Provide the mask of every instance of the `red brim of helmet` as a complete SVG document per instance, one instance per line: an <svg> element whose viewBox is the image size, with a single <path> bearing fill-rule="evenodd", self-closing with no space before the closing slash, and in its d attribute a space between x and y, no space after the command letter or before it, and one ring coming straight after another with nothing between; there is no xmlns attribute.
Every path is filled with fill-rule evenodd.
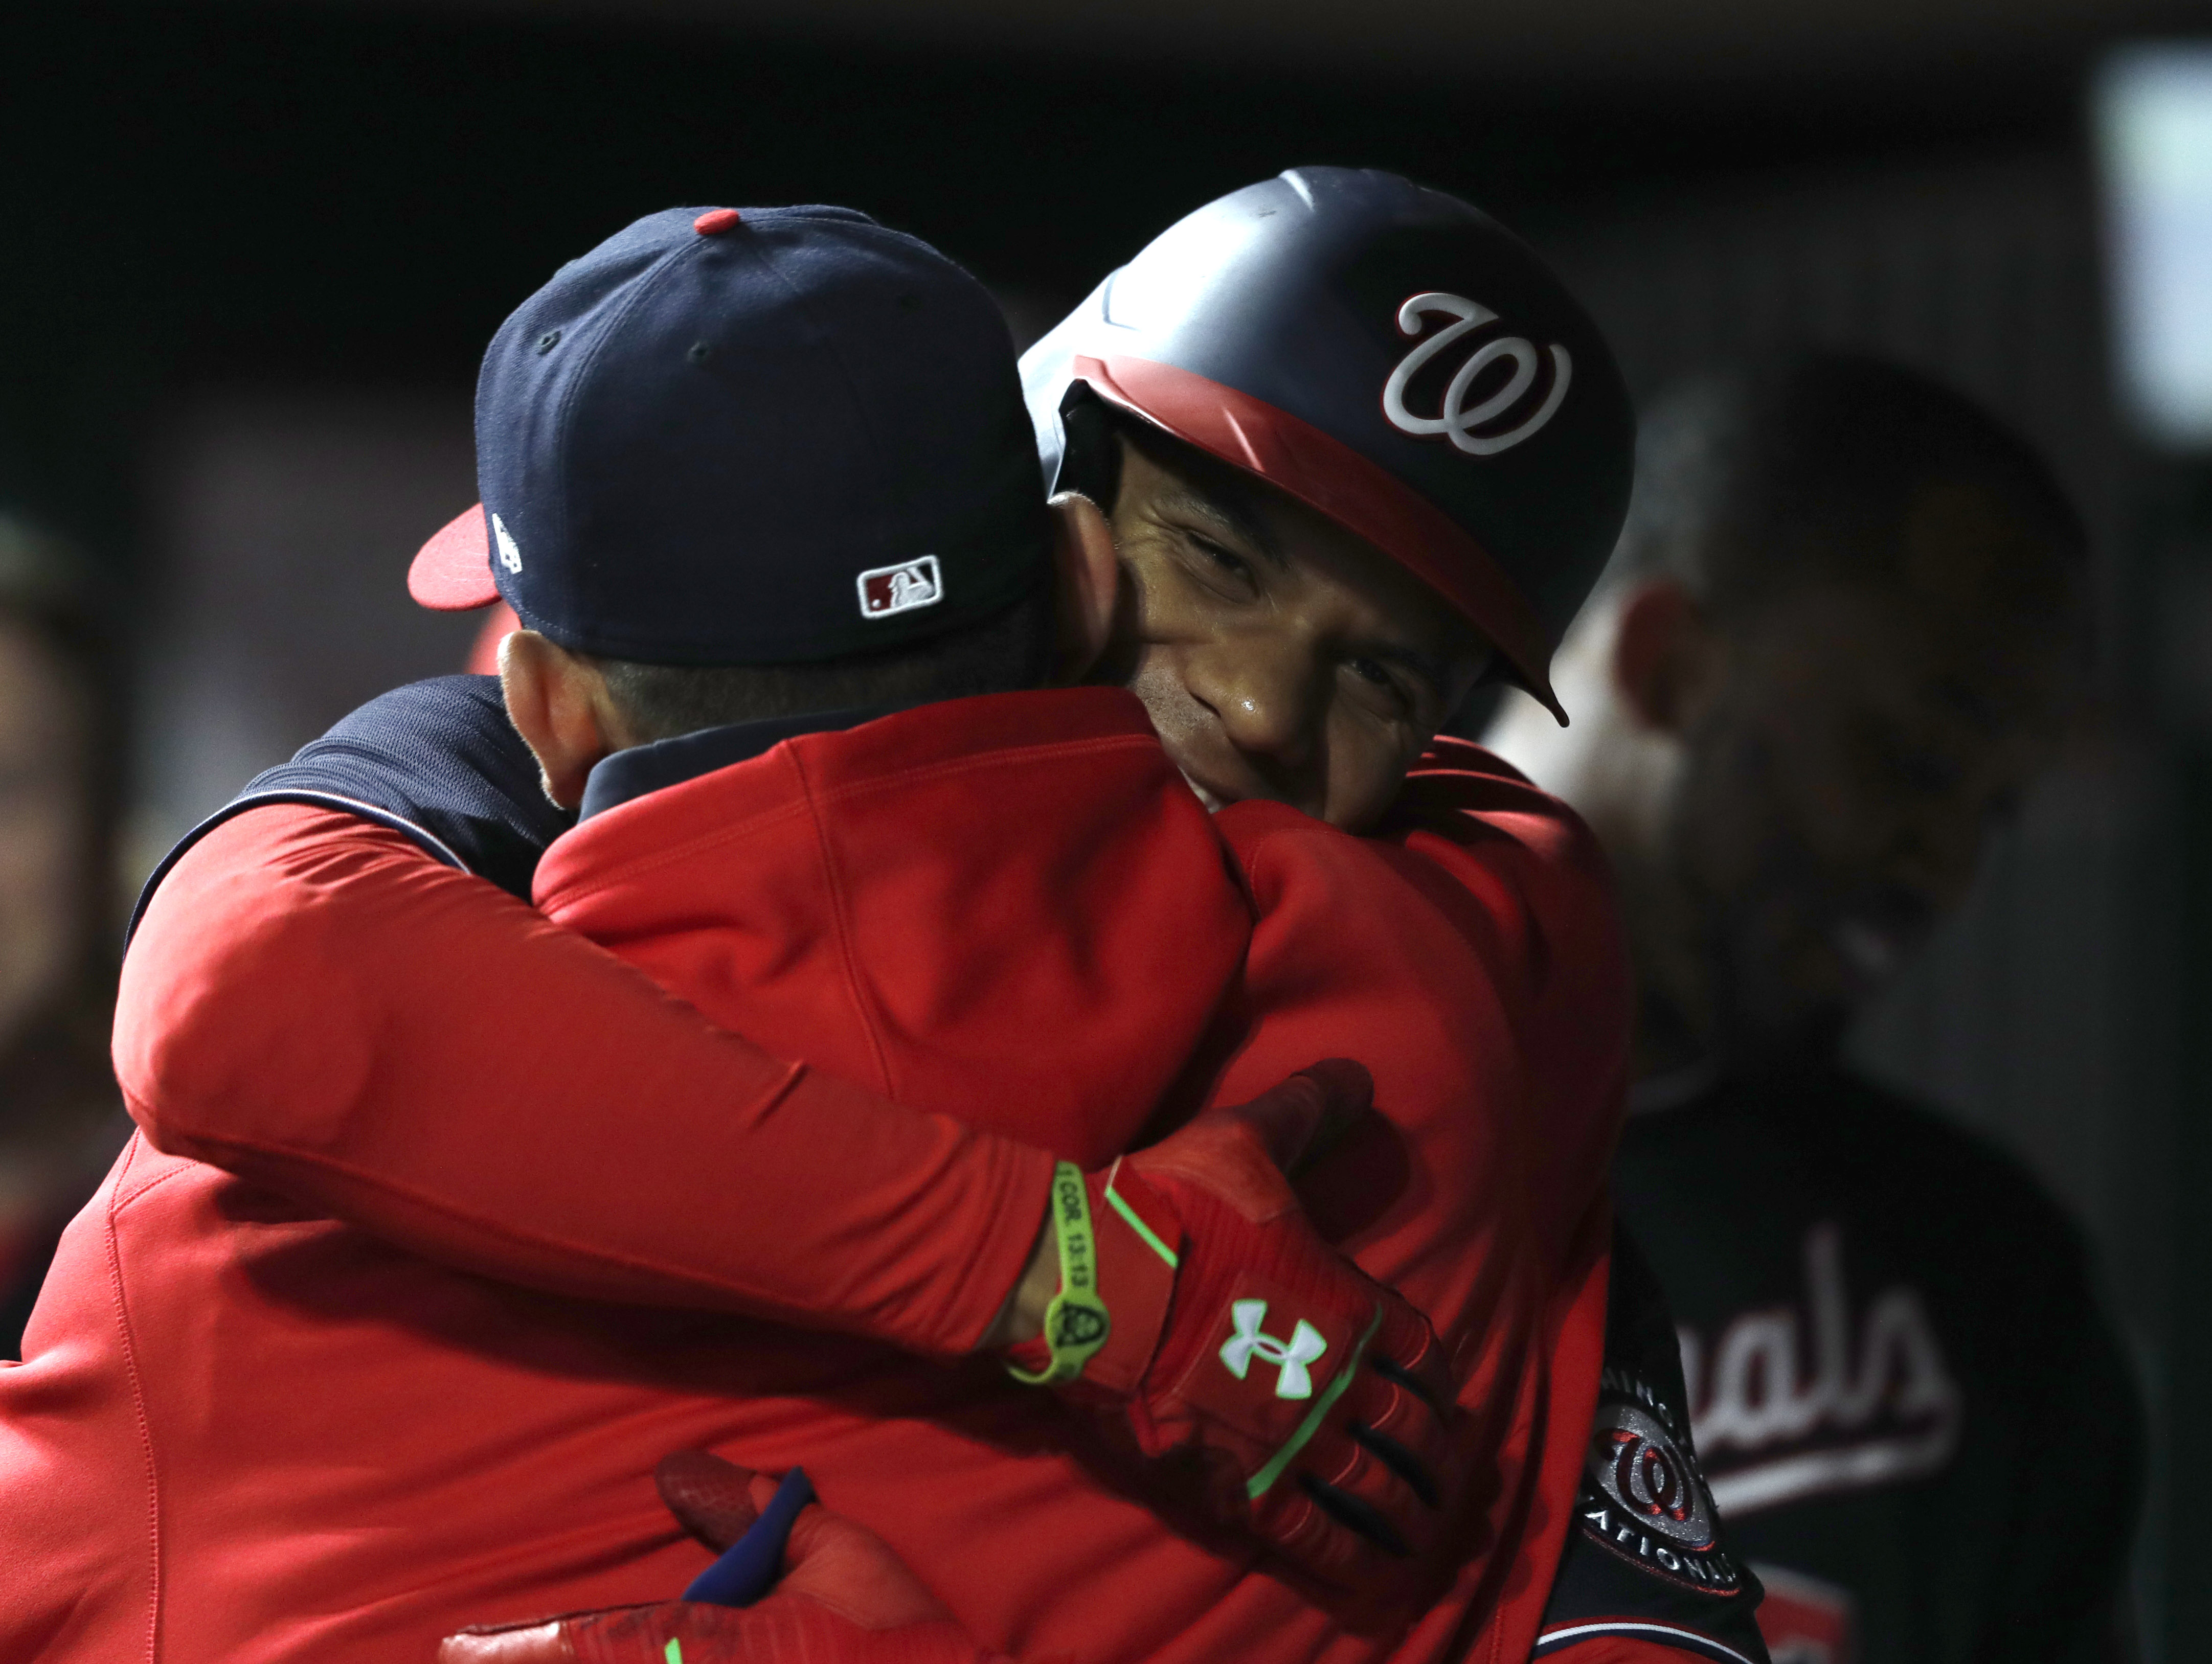
<svg viewBox="0 0 2212 1664"><path fill-rule="evenodd" d="M420 606L436 610L470 610L489 605L500 598L493 579L487 517L480 503L456 517L424 544L415 556L408 577L409 593Z"/></svg>
<svg viewBox="0 0 2212 1664"><path fill-rule="evenodd" d="M1101 397L1185 441L1277 487L1378 549L1436 592L1493 643L1511 671L1511 678L1565 725L1567 719L1548 681L1553 643L1527 598L1487 550L1437 507L1375 462L1298 417L1249 395L1175 366L1120 354L1100 358L1078 355L1072 370Z"/></svg>

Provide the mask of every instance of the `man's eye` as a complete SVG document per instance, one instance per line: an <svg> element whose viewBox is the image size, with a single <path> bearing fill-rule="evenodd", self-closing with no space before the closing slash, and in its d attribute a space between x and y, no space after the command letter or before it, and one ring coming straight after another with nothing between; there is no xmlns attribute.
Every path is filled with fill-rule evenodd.
<svg viewBox="0 0 2212 1664"><path fill-rule="evenodd" d="M1410 713L1415 700L1402 683L1389 668L1378 661L1364 658L1353 658L1345 661L1345 668L1383 700L1393 714Z"/></svg>
<svg viewBox="0 0 2212 1664"><path fill-rule="evenodd" d="M1249 564L1241 557L1222 546L1203 537L1193 535L1190 539L1193 545L1212 563L1230 573L1249 579L1251 569Z"/></svg>

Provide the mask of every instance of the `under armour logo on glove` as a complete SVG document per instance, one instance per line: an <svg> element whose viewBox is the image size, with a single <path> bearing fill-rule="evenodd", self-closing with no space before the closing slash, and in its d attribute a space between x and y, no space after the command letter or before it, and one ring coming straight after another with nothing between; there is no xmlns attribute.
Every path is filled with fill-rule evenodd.
<svg viewBox="0 0 2212 1664"><path fill-rule="evenodd" d="M1442 1563L1436 1554L1459 1509L1468 1472L1454 1451L1454 1384L1441 1346L1424 1316L1322 1239L1301 1212L1284 1174L1328 1125L1341 1125L1366 1108L1372 1084L1358 1066L1338 1060L1317 1065L1246 1105L1213 1108L1158 1144L1090 1175L1066 1167L1048 1218L1062 1238L1061 1312L1097 1306L1103 1343L1078 1352L1047 1312L1047 1333L1009 1362L1020 1380L1054 1386L1126 1428L1146 1455L1194 1454L1206 1499L1218 1517L1243 1524L1310 1574L1382 1605L1413 1601Z"/></svg>
<svg viewBox="0 0 2212 1664"><path fill-rule="evenodd" d="M1275 1397L1289 1400L1303 1400L1312 1396L1313 1386L1309 1367L1328 1350L1327 1339L1305 1320L1299 1319L1288 1344L1261 1331L1268 1305L1265 1300L1249 1299L1233 1302L1231 1316L1235 1334L1220 1350L1221 1360L1239 1382L1244 1380L1255 1355L1279 1368Z"/></svg>

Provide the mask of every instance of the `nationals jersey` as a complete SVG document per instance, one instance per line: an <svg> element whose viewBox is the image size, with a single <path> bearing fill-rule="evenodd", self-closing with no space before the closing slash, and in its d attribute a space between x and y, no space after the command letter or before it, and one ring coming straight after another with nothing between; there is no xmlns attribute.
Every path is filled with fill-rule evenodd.
<svg viewBox="0 0 2212 1664"><path fill-rule="evenodd" d="M1838 1071L1781 1082L1692 1082L1680 1100L1632 1115L1616 1167L1618 1207L1655 1266L1677 1318L1691 1416L1714 1497L1768 1591L1760 1618L1778 1664L2087 1664L2112 1657L2143 1461L2138 1401L2112 1332L2098 1309L2078 1233L2024 1170L1978 1139L1889 1092Z"/></svg>

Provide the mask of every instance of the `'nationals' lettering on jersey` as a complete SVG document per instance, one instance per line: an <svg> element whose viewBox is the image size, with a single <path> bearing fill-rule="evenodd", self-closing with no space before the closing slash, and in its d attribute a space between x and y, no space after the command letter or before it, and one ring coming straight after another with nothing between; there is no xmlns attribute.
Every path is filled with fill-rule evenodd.
<svg viewBox="0 0 2212 1664"><path fill-rule="evenodd" d="M1822 1492L1897 1482L1938 1471L1950 1459L1958 1440L1962 1401L1919 1292L1905 1285L1889 1288L1867 1305L1854 1328L1844 1270L1842 1231L1832 1223L1808 1230L1804 1246L1806 1296L1803 1305L1748 1311L1730 1321L1710 1351L1697 1330L1680 1329L1681 1357L1698 1445L1710 1465L1711 1491L1723 1512L1733 1518Z"/></svg>

